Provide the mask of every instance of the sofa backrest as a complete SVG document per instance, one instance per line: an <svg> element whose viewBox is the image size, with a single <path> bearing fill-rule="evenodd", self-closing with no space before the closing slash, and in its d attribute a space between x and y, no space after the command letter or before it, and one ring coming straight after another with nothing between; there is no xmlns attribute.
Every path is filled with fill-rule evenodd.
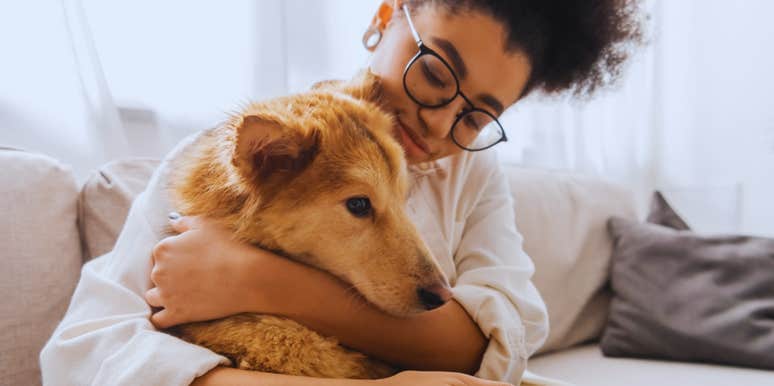
<svg viewBox="0 0 774 386"><path fill-rule="evenodd" d="M28 386L41 384L37 355L63 315L79 276L81 261L81 249L77 221L77 204L78 189L75 177L70 168L48 157L8 148L0 148L0 294L0 384Z"/></svg>
<svg viewBox="0 0 774 386"><path fill-rule="evenodd" d="M606 223L610 215L635 219L637 215L635 199L632 191L600 179L573 173L532 169L508 166L506 170L514 200L514 208L517 227L524 237L524 248L535 264L536 270L533 280L548 307L550 326L549 337L538 353L543 353L569 347L579 343L598 339L605 324L611 296L607 287L612 249L612 240L607 232Z"/></svg>

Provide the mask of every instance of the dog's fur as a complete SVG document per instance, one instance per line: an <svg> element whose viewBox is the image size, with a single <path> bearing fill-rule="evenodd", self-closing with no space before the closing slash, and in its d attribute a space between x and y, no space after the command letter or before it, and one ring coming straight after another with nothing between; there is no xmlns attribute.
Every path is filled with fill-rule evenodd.
<svg viewBox="0 0 774 386"><path fill-rule="evenodd" d="M352 285L371 303L393 315L409 315L425 309L417 295L417 289L447 284L440 269L404 212L407 189L406 165L401 148L390 134L393 124L391 117L378 107L379 81L366 70L350 82L324 84L309 92L250 105L223 125L200 135L192 149L173 161L172 193L174 205L185 215L202 215L219 220L232 229L236 238L326 271ZM380 378L394 373L391 367L339 345L335 339L322 336L291 320L258 314L242 314L218 320L173 327L172 333L190 342L204 346L229 358L239 368L298 375L345 378ZM347 199L367 196L373 208L371 215L360 218L347 211Z"/></svg>

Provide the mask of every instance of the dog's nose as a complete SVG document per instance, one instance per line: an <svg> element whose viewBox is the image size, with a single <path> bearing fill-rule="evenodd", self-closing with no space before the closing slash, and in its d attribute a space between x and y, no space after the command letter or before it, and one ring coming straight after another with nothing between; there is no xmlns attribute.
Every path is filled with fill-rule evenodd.
<svg viewBox="0 0 774 386"><path fill-rule="evenodd" d="M452 298L452 291L446 286L437 284L427 287L418 289L417 292L420 300L427 310L431 310L440 307Z"/></svg>

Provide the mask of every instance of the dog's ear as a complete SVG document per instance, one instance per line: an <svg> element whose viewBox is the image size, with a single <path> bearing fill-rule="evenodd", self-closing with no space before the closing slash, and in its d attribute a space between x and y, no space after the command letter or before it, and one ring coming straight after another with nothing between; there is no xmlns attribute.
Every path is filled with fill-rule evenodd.
<svg viewBox="0 0 774 386"><path fill-rule="evenodd" d="M253 181L263 181L272 176L279 176L291 177L300 173L311 163L318 152L319 138L317 131L312 130L307 133L285 127L277 120L256 115L243 116L240 123L236 128L236 145L232 162L246 179Z"/></svg>
<svg viewBox="0 0 774 386"><path fill-rule="evenodd" d="M315 83L312 87L313 90L328 90L345 93L357 99L364 100L378 104L381 100L382 88L380 79L367 68L358 72L352 79L345 81L328 80Z"/></svg>
<svg viewBox="0 0 774 386"><path fill-rule="evenodd" d="M359 72L350 80L342 84L342 91L345 93L350 95L355 98L372 102L379 103L381 98L382 90L380 79L368 69L364 69Z"/></svg>

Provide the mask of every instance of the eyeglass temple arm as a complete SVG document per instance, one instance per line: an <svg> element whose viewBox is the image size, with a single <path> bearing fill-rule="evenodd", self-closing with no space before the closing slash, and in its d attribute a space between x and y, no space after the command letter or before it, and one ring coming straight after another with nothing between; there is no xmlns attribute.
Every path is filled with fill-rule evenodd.
<svg viewBox="0 0 774 386"><path fill-rule="evenodd" d="M403 10L406 16L406 21L407 19L412 34L416 43L419 45L423 44L422 40L419 35L413 24L408 7L408 5L404 3L402 6L402 10Z"/></svg>

